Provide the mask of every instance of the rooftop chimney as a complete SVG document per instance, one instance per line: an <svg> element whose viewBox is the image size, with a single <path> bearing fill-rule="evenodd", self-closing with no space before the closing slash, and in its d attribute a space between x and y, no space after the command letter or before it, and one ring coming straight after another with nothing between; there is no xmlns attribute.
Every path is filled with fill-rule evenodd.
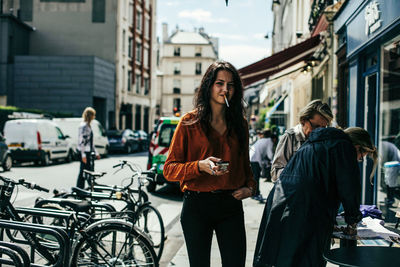
<svg viewBox="0 0 400 267"><path fill-rule="evenodd" d="M168 25L167 23L163 23L162 26L162 40L164 44L168 39Z"/></svg>

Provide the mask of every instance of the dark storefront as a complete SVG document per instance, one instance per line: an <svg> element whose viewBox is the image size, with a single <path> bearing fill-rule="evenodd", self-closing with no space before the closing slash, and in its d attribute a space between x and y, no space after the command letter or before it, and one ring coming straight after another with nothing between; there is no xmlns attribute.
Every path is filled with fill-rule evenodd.
<svg viewBox="0 0 400 267"><path fill-rule="evenodd" d="M400 168L394 161L400 161L400 27L400 1L394 0L353 0L347 2L335 19L335 32L340 37L338 53L345 48L347 69L342 73L348 76L347 81L338 82L345 84L348 89L348 95L343 97L348 100L348 115L346 119L349 126L359 126L368 130L377 145L381 159L372 186L368 178L372 167L372 161L365 161L362 165L362 181L363 189L362 202L368 204L377 204L385 213L388 220L392 220L393 212L389 207L393 204L397 205L399 200ZM392 202L394 196L395 203Z"/></svg>

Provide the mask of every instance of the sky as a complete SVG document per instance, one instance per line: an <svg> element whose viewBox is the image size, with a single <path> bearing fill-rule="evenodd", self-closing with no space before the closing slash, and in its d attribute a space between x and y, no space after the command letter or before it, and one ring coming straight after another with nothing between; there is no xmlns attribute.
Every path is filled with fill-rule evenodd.
<svg viewBox="0 0 400 267"><path fill-rule="evenodd" d="M190 31L203 27L205 32L210 36L219 38L219 58L231 62L235 67L239 69L271 55L271 39L263 38L267 33L271 36L273 25L273 16L271 8L271 4L272 0L230 0L227 7L224 0L157 0L157 35L162 41L162 23L168 23L169 36L177 25L181 30Z"/></svg>

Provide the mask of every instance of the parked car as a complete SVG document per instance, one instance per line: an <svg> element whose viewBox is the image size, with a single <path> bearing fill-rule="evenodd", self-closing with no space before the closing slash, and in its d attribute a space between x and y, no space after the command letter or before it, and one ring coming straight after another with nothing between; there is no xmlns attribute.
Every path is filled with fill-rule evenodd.
<svg viewBox="0 0 400 267"><path fill-rule="evenodd" d="M149 142L148 135L145 131L141 130L135 130L134 132L137 136L139 140L140 147L139 150L142 151L147 151L147 150L149 146Z"/></svg>
<svg viewBox="0 0 400 267"><path fill-rule="evenodd" d="M154 130L151 135L149 148L148 159L148 169L150 169L155 163L157 171L156 181L152 181L148 183L147 188L148 192L154 192L157 185L161 185L167 182L163 175L163 168L167 157L169 146L171 142L174 133L179 121L180 117L161 117L156 125Z"/></svg>
<svg viewBox="0 0 400 267"><path fill-rule="evenodd" d="M69 135L64 135L56 123L51 120L45 119L18 119L6 121L4 128L4 135L6 139L6 143L11 151L12 160L19 162L33 161L37 164L40 164L45 166L49 165L50 161L57 160L63 160L70 162L73 156L73 151L70 142L68 141Z"/></svg>
<svg viewBox="0 0 400 267"><path fill-rule="evenodd" d="M77 158L78 150L77 152L78 136L78 131L81 121L82 123L82 118L56 118L58 119L53 119L65 134L69 135L70 139L71 145L75 154L75 158ZM96 120L91 121L91 126L93 133L93 141L96 149L98 153L104 157L108 155L109 148L109 144L106 132L100 122Z"/></svg>
<svg viewBox="0 0 400 267"><path fill-rule="evenodd" d="M7 144L5 143L5 139L0 133L0 155L1 165L3 169L3 171L7 171L11 169L12 165L12 160L11 153L8 148Z"/></svg>
<svg viewBox="0 0 400 267"><path fill-rule="evenodd" d="M124 129L126 130L111 130L107 131L107 135L109 143L109 151L122 152L128 153L129 154L136 151L139 151L140 145L139 139L137 134L136 136L132 130L128 129Z"/></svg>

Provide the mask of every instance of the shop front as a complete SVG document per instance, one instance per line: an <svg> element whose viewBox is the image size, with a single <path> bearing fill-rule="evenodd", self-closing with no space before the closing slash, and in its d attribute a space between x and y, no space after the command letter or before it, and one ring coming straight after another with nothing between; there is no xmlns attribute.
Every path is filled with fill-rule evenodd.
<svg viewBox="0 0 400 267"><path fill-rule="evenodd" d="M348 78L346 83L347 95L347 115L348 126L358 126L367 129L377 145L381 159L373 181L369 181L369 175L372 169L372 161L364 161L360 166L362 170L362 203L378 205L384 212L387 220L394 220L394 213L390 207L398 205L400 197L400 107L400 1L392 0L355 0L349 1L336 16L334 24L335 32L339 38L340 49L346 51L346 60L348 64Z"/></svg>

